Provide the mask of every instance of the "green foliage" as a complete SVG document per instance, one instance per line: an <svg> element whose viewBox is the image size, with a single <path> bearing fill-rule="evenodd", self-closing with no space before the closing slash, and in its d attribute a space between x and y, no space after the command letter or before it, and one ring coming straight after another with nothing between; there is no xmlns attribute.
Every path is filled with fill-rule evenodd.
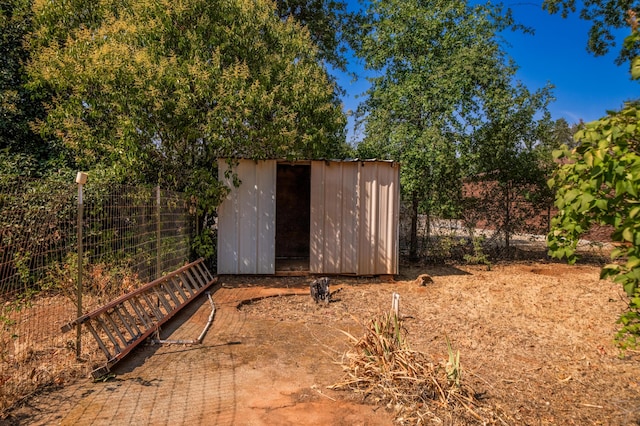
<svg viewBox="0 0 640 426"><path fill-rule="evenodd" d="M56 180L29 179L21 176L16 166L16 174L0 175L0 250L3 260L0 266L0 275L2 279L0 286L0 293L4 295L22 294L29 295L33 291L49 290L49 284L42 282L43 273L42 266L55 262L57 256L56 252L68 241L67 232L69 225L70 211L73 207L74 187L67 183L61 183Z"/></svg>
<svg viewBox="0 0 640 426"><path fill-rule="evenodd" d="M217 242L216 235L210 228L206 228L193 238L192 248L196 257L202 257L207 260L216 259Z"/></svg>
<svg viewBox="0 0 640 426"><path fill-rule="evenodd" d="M627 311L622 314L618 321L621 326L615 337L622 350L628 349L637 348L640 343L640 292L636 291L633 297L630 298L629 305Z"/></svg>
<svg viewBox="0 0 640 426"><path fill-rule="evenodd" d="M510 87L506 87L490 95L485 108L487 121L476 130L469 158L474 160L469 163L470 181L474 182L478 193L473 195L479 199L474 209L465 212L466 219L474 221L473 216L479 214L485 219L490 217L497 232L504 235L505 246L509 248L511 235L516 232L532 232L534 225L526 221L540 211L544 211L551 202L552 195L545 182L553 164L547 145L554 145L552 129L556 127L550 120L546 111L551 96L549 86L533 93L520 84ZM539 119L535 118L541 113L543 117ZM490 213L487 207L494 209Z"/></svg>
<svg viewBox="0 0 640 426"><path fill-rule="evenodd" d="M440 235L428 237L423 241L424 253L424 260L431 263L444 263L450 261L462 260L466 258L467 244L466 240L462 237L452 234L448 235Z"/></svg>
<svg viewBox="0 0 640 426"><path fill-rule="evenodd" d="M319 50L319 58L339 69L346 70L346 60L345 56L346 48L344 36L345 32L349 32L356 14L347 11L347 2L340 0L276 0L277 14L284 20L291 17L308 29L311 38Z"/></svg>
<svg viewBox="0 0 640 426"><path fill-rule="evenodd" d="M640 157L637 152L638 120L640 113L636 103L628 103L620 112L610 112L608 116L588 124L574 138L581 144L571 152L566 147L554 153L563 164L548 184L557 188L556 202L559 212L552 222L554 229L549 236L549 247L557 257L566 257L571 263L576 261L575 249L579 236L588 230L592 224L597 223L611 225L616 229L612 236L613 241L629 244L613 252L613 259L633 255L633 247L640 244L637 215L640 210L640 201L638 197L638 189L640 182ZM629 266L634 267L633 261Z"/></svg>
<svg viewBox="0 0 640 426"><path fill-rule="evenodd" d="M17 252L13 254L13 262L16 273L20 281L25 287L29 287L30 276L30 272L31 254L28 252Z"/></svg>
<svg viewBox="0 0 640 426"><path fill-rule="evenodd" d="M31 123L44 117L44 109L41 100L45 94L28 90L26 86L27 81L25 67L29 54L25 40L32 31L31 0L0 0L0 56L2 60L0 67L0 169L5 173L26 176L35 176L45 174L49 169L55 171L66 166L62 150L56 144L42 139L31 129Z"/></svg>
<svg viewBox="0 0 640 426"><path fill-rule="evenodd" d="M30 30L31 22L30 3L25 0L1 0L0 5L0 57L2 57L2 64L0 68L0 148L13 147L27 141L29 133L28 124L29 116L27 93L23 87L23 65L28 55L27 51L23 46L23 39Z"/></svg>
<svg viewBox="0 0 640 426"><path fill-rule="evenodd" d="M215 174L214 164L217 157L285 158L336 156L344 150L344 118L331 81L319 62L308 32L292 20L281 21L276 15L273 4L260 0L209 1L199 0L168 1L160 0L95 2L86 0L55 2L35 0L36 26L30 41L33 51L29 69L32 90L51 92L47 117L37 125L43 135L60 140L73 154L78 167L106 180L125 182L158 182L182 191L194 183L194 174Z"/></svg>
<svg viewBox="0 0 640 426"><path fill-rule="evenodd" d="M582 128L583 123L577 123L570 125L563 117L550 123L543 139L542 139L538 149L544 161L548 166L552 167L551 171L555 170L555 162L553 156L553 151L558 149L563 145L573 148L577 145L573 137L575 133Z"/></svg>
<svg viewBox="0 0 640 426"><path fill-rule="evenodd" d="M630 311L621 318L622 328L617 337L620 342L634 343L640 329L640 320L637 299L640 294L640 214L640 141L639 137L640 105L636 102L626 103L621 111L611 112L602 119L589 123L575 135L578 146L572 151L565 147L555 153L562 165L548 184L557 188L555 204L559 212L552 220L552 230L547 239L551 256L567 259L571 264L577 260L576 248L579 238L594 224L611 225L614 230L610 238L620 245L610 254L614 263L603 267L601 278L610 278L621 284L631 300Z"/></svg>
<svg viewBox="0 0 640 426"><path fill-rule="evenodd" d="M622 314L618 322L622 325L615 338L622 348L637 347L640 334L640 222L637 217L640 212L640 129L640 100L626 102L620 111L610 111L605 117L582 126L574 136L576 146L572 149L565 145L554 153L561 165L548 183L550 187L557 188L555 204L559 212L552 221L552 228L548 238L549 254L558 258L566 258L571 264L577 260L576 249L579 238L594 224L604 224L613 227L612 240L619 246L610 254L613 262L602 269L601 278L609 278L621 284L629 298L628 310ZM580 12L581 18L593 21L587 49L597 55L605 54L615 43L611 30L629 26L632 33L624 39L623 47L617 60L619 64L629 61L632 80L640 80L640 35L637 14L637 5L626 2L615 1L606 3L586 2ZM544 7L552 13L561 11L564 17L576 10L574 2L565 0L545 0Z"/></svg>
<svg viewBox="0 0 640 426"><path fill-rule="evenodd" d="M469 263L487 265L487 270L491 270L491 262L488 256L484 251L483 244L485 240L485 236L473 236L472 238L473 254L464 254L464 260Z"/></svg>

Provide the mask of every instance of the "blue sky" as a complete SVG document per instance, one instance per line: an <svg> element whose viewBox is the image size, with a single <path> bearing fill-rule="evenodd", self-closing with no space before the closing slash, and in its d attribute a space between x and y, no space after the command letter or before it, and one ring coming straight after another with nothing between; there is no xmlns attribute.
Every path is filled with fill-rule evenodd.
<svg viewBox="0 0 640 426"><path fill-rule="evenodd" d="M553 119L565 118L570 124L576 123L581 119L586 122L597 119L605 115L607 110L619 109L626 100L640 98L640 82L631 81L627 65L617 66L614 61L618 51L612 52L608 56L595 57L586 51L589 23L579 19L577 13L565 19L558 15L552 15L542 10L541 5L527 2L509 4L517 21L536 30L534 35L508 32L503 35L510 46L506 46L506 50L520 68L516 77L532 91L550 83L555 86L552 93L556 99L549 107ZM367 89L368 85L364 77L353 83L348 76L341 76L339 82L348 94L343 98L345 110L354 110L362 99L356 97ZM616 41L619 47L629 30L621 30ZM362 66L354 62L350 68L357 72L362 72ZM352 120L350 120L349 139L352 139Z"/></svg>
<svg viewBox="0 0 640 426"><path fill-rule="evenodd" d="M530 3L522 3L512 7L516 19L523 24L535 29L535 35L510 34L505 36L512 45L507 51L520 67L517 77L532 89L542 87L547 81L555 86L554 93L556 100L549 108L554 119L564 118L570 123L575 123L581 119L587 122L602 117L608 110L620 108L625 100L640 97L640 83L630 80L628 65L617 66L614 62L618 52L617 48L606 56L595 57L586 51L588 33L591 23L578 18L577 13L564 19L559 15L551 15L544 11L540 7ZM616 44L620 47L624 38L631 31L626 29L617 32Z"/></svg>

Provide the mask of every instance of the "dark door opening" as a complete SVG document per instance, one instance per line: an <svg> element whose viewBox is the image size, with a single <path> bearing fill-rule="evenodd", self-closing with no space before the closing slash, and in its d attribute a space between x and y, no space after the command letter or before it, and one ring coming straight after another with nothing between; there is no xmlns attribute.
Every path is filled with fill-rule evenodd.
<svg viewBox="0 0 640 426"><path fill-rule="evenodd" d="M277 164L276 194L276 228L275 239L276 271L309 271L310 238L310 203L311 181L311 165L301 165Z"/></svg>

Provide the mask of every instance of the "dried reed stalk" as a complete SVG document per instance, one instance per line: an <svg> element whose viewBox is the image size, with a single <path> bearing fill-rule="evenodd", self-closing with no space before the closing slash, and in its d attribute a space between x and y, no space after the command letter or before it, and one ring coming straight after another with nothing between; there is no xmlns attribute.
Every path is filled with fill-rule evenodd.
<svg viewBox="0 0 640 426"><path fill-rule="evenodd" d="M389 313L373 318L365 327L365 334L359 340L347 332L343 332L354 342L353 348L346 353L343 359L343 367L345 374L342 380L329 387L338 390L349 390L363 395L364 398L387 407L395 412L397 422L403 424L421 424L431 421L442 421L440 415L456 415L456 424L493 423L491 414L483 416L478 413L479 401L474 397L475 393L467 386L461 383L461 372L459 364L459 356L454 356L449 344L449 362L433 363L426 354L410 349L402 322L395 314Z"/></svg>

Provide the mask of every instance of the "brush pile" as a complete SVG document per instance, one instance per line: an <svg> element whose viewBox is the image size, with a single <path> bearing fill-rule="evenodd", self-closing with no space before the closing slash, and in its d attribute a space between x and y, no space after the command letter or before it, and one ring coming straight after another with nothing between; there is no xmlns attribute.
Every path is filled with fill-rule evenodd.
<svg viewBox="0 0 640 426"><path fill-rule="evenodd" d="M461 372L458 352L454 353L447 338L449 357L448 362L434 363L427 354L411 350L407 341L407 333L400 319L393 313L378 315L365 328L365 334L360 340L345 332L347 336L354 341L355 345L343 358L343 367L346 373L342 381L331 386L332 389L353 391L362 395L365 400L383 406L394 412L396 420L399 424L424 424L431 423L456 424L491 424L496 420L495 416L488 410L482 408L473 391L461 383Z"/></svg>

